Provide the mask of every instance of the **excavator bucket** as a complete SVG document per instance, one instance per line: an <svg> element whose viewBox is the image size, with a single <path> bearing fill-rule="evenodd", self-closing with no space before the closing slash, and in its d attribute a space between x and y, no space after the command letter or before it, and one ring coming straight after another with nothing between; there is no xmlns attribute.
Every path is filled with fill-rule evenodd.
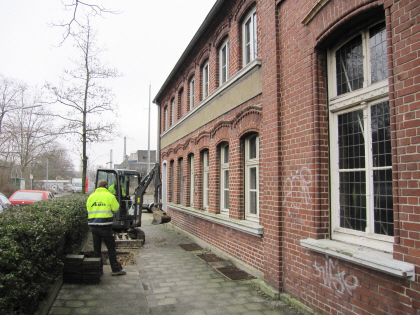
<svg viewBox="0 0 420 315"><path fill-rule="evenodd" d="M158 207L154 207L153 210L153 219L152 224L155 225L167 223L171 221L171 216L164 212L160 209Z"/></svg>

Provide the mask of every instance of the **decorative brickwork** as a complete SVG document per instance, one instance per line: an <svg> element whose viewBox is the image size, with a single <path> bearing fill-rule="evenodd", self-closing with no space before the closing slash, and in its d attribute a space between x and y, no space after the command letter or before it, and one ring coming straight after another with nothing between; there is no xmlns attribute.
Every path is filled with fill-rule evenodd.
<svg viewBox="0 0 420 315"><path fill-rule="evenodd" d="M420 314L420 136L420 1L414 0L248 0L220 1L222 9L210 13L211 19L200 32L201 36L182 61L184 65L170 77L171 83L160 91L156 99L160 112L161 126L164 119L164 109L175 94L181 107L178 127L162 132L162 138L176 134L175 140L161 149L161 162L170 162L168 173L168 210L173 224L236 258L263 275L265 283L275 289L290 295L321 314ZM338 116L361 109L368 116L366 108L379 101L386 103L389 109L388 130L392 162L389 168L389 188L391 233L379 231L372 232L367 228L353 230L340 221L338 229L334 222L345 210L344 193L335 204L332 198L341 182L333 180L337 177L334 155L340 144L331 140L338 131L333 121ZM381 49L385 50L383 62L387 75L373 86L369 76L376 69L366 68L361 86L369 91L360 96L352 89L342 95L334 96L334 83L338 76L334 67L342 66L347 77L352 65L337 65L337 50L358 35L369 41L370 28L383 22ZM243 20L256 8L257 60L244 67L242 63L244 47ZM222 157L220 147L229 144L229 205L228 214L221 213L222 191ZM229 80L220 87L218 81L218 46L226 37L229 41ZM259 135L258 168L258 177L251 177L247 162L246 140L249 135ZM257 178L259 190L258 210L256 222L247 210L251 202L252 178ZM248 91L247 80L253 75L258 76L261 90L243 101L234 103ZM209 97L202 100L202 64L208 60L210 70ZM195 102L193 112L188 107L188 84L193 74L195 78ZM378 255L366 254L361 261L351 252L339 248L349 243L355 251L373 250ZM206 186L204 152L209 155L208 209L204 209ZM373 214L365 220L374 222L381 211L375 200L365 208ZM190 204L191 171L190 156L194 156L194 205ZM238 222L246 222L250 228L263 228L263 236L241 229ZM376 52L366 48L361 56L371 64ZM189 130L186 125L194 119L206 122ZM206 119L199 115L209 109L219 115ZM370 122L364 125L360 122L363 138L369 128L374 128ZM310 246L314 243L329 242L331 248ZM347 197L355 204L355 192L351 190ZM183 177L183 194L178 190ZM378 175L367 173L368 180ZM182 174L178 165L183 160ZM345 241L337 236L341 232ZM331 253L335 245L338 249Z"/></svg>

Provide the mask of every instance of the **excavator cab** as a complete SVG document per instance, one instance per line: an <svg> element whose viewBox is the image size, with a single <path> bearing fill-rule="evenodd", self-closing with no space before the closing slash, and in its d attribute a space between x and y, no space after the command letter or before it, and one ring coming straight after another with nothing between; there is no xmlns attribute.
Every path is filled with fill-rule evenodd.
<svg viewBox="0 0 420 315"><path fill-rule="evenodd" d="M136 189L141 184L141 176L138 171L130 170L108 169L98 169L96 179L96 188L99 180L103 179L108 182L108 190L115 195L116 198L120 205L120 207L116 214L114 214L113 226L113 230L117 232L125 231L131 228L134 228L135 224L141 219L141 207L137 210L137 206L133 211L132 206L135 200Z"/></svg>
<svg viewBox="0 0 420 315"><path fill-rule="evenodd" d="M144 178L140 173L134 170L110 169L97 169L95 188L97 187L99 180L103 179L107 181L108 185L108 190L115 195L120 207L114 215L112 227L114 233L127 233L132 239L145 238L144 233L139 227L141 226L141 218L143 206L143 197L150 183L154 180L155 192L155 200L151 207L153 208L153 220L152 224L163 224L171 221L171 217L161 210L161 204L159 201L159 194L161 186L159 167L158 162Z"/></svg>

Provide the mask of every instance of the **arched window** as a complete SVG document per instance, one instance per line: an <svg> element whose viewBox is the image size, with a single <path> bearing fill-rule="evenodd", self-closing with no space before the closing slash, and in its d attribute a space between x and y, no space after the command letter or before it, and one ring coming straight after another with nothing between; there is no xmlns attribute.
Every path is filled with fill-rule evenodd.
<svg viewBox="0 0 420 315"><path fill-rule="evenodd" d="M243 56L243 66L245 66L257 57L257 16L255 8L246 16L242 25L242 34Z"/></svg>
<svg viewBox="0 0 420 315"><path fill-rule="evenodd" d="M209 160L209 152L210 151L206 150L202 152L202 158L203 178L203 185L202 183L203 191L203 208L207 210L208 210L209 206L209 189L210 181Z"/></svg>
<svg viewBox="0 0 420 315"><path fill-rule="evenodd" d="M230 180L229 171L230 173L229 164L229 144L225 143L220 146L220 213L228 215L229 213L230 203L229 184Z"/></svg>
<svg viewBox="0 0 420 315"><path fill-rule="evenodd" d="M388 97L388 77L386 35L385 23L381 22L368 27L329 50L328 55L329 70L328 77L329 92L331 183L332 238L366 246L368 240L372 247L384 249L384 244L391 252L394 232L393 213L391 140L390 114Z"/></svg>
<svg viewBox="0 0 420 315"><path fill-rule="evenodd" d="M194 106L195 100L195 77L192 77L189 82L189 110L192 110Z"/></svg>
<svg viewBox="0 0 420 315"><path fill-rule="evenodd" d="M252 134L245 139L245 172L244 176L245 180L245 218L248 220L259 222L259 136L256 134Z"/></svg>
<svg viewBox="0 0 420 315"><path fill-rule="evenodd" d="M222 44L220 47L219 52L219 85L221 85L225 83L229 78L229 49L228 40L226 39Z"/></svg>
<svg viewBox="0 0 420 315"><path fill-rule="evenodd" d="M209 61L205 62L202 68L202 74L203 92L202 90L203 99L205 99L209 94L209 86L210 76Z"/></svg>

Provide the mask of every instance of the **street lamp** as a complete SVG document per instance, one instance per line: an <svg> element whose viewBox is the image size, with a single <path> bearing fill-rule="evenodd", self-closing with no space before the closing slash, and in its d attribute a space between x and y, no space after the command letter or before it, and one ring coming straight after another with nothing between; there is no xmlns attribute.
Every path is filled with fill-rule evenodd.
<svg viewBox="0 0 420 315"><path fill-rule="evenodd" d="M2 121L6 113L9 112L17 110L21 110L33 108L42 106L41 104L37 104L35 105L25 106L17 108L7 109L2 112L1 111L0 118L0 135L1 133Z"/></svg>

